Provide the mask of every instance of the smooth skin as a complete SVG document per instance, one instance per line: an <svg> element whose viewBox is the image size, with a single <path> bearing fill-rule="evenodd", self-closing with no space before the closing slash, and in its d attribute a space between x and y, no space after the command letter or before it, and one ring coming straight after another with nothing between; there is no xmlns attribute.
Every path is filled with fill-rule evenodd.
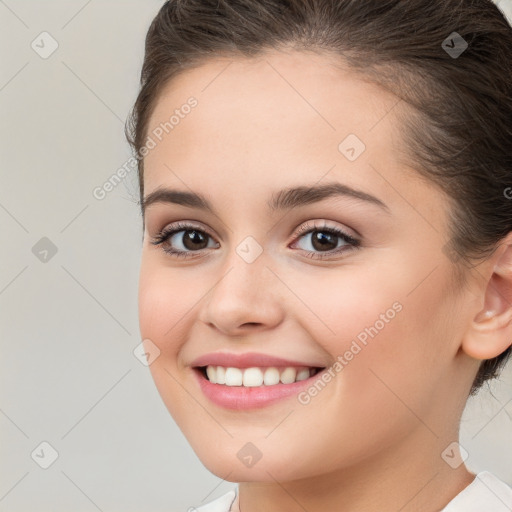
<svg viewBox="0 0 512 512"><path fill-rule="evenodd" d="M193 95L199 103L145 156L145 198L157 189L170 188L204 195L215 209L215 214L173 203L155 202L146 207L139 294L141 338L151 340L162 352L149 368L165 405L207 469L223 479L239 483L239 497L232 510L273 512L438 511L475 478L462 464L454 469L440 456L458 437L459 422L480 359L496 357L508 347L512 338L512 237L508 237L489 258L470 271L464 288L454 281L454 261L447 256L449 198L407 164L397 113L407 113L407 105L379 87L366 82L328 55L274 49L258 59L214 58L178 76L166 86L151 117L148 134ZM292 396L262 409L235 411L216 406L202 394L190 365L196 357L209 352L257 352L330 366L347 351L358 334L374 324L397 301L403 307L307 406ZM279 190L297 186L317 186L336 182L377 197L386 207L343 194L282 211L270 211L266 204ZM151 244L161 230L179 221L191 223L203 233L203 246L185 244L182 230L162 245ZM312 233L297 236L298 229L306 225L339 229L361 241L357 249L335 235L331 245L314 244ZM367 147L355 161L349 161L337 147L350 134L355 134ZM250 235L264 251L249 264L235 250ZM263 457L248 468L236 454L250 441ZM184 259L164 252L170 247L187 253Z"/></svg>

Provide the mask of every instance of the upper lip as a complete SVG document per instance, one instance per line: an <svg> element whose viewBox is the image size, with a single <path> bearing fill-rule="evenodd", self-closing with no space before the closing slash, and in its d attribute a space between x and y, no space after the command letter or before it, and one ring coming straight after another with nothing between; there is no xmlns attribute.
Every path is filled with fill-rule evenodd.
<svg viewBox="0 0 512 512"><path fill-rule="evenodd" d="M224 352L217 352L202 355L191 362L191 367L201 367L210 365L226 367L244 368L257 367L305 367L322 368L322 365L303 361L291 360L265 354L253 352L248 352L239 354Z"/></svg>

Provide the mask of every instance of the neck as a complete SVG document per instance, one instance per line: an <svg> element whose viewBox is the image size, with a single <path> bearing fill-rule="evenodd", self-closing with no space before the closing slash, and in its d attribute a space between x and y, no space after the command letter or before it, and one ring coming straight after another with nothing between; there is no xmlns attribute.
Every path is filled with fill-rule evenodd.
<svg viewBox="0 0 512 512"><path fill-rule="evenodd" d="M285 509L289 512L317 512L329 510L340 512L380 512L384 510L394 510L402 512L433 512L441 510L459 493L473 481L474 475L467 471L463 463L455 470L440 456L458 435L455 431L440 438L420 425L408 438L357 464L328 474L319 475L298 481L275 482L241 482L236 500L231 510L235 512L280 512Z"/></svg>

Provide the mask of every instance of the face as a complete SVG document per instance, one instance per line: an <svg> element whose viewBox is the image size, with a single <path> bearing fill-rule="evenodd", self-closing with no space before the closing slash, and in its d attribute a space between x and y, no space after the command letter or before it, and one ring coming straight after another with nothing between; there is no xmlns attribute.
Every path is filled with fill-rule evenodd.
<svg viewBox="0 0 512 512"><path fill-rule="evenodd" d="M299 479L346 469L390 450L404 449L405 440L413 438L427 446L451 424L447 418L459 409L468 370L459 342L470 300L450 285L453 269L442 248L448 240L448 201L441 191L401 161L400 124L394 114L404 107L396 97L364 81L323 55L272 52L257 60L217 59L182 74L166 86L151 117L148 133L156 143L145 158L145 227L139 291L140 329L149 351L160 351L149 367L163 402L207 469L229 481ZM233 368L224 373L231 384L241 377L243 386L209 382L199 367L209 365ZM174 194L170 190L202 196L212 211ZM275 375L274 366L284 383L257 385ZM161 136L163 124L175 113L174 126ZM247 354L280 358L285 362L251 358ZM323 368L318 374L300 372L300 368ZM194 96L194 108L183 107ZM222 379L223 369L209 377Z"/></svg>

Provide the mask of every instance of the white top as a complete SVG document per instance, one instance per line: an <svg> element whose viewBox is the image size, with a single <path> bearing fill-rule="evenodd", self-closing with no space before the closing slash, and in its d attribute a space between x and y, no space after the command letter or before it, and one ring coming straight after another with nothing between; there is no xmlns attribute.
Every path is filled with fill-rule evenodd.
<svg viewBox="0 0 512 512"><path fill-rule="evenodd" d="M512 512L512 488L488 471L483 471L478 473L472 483L464 489L444 508L439 512ZM190 509L196 512L230 512L230 507L234 503L238 489L237 487L213 501L198 507Z"/></svg>

